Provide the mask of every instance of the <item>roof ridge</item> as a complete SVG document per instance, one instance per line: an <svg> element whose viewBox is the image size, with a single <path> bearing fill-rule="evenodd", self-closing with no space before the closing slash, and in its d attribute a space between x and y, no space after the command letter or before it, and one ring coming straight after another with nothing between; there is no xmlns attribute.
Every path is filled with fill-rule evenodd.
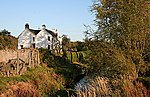
<svg viewBox="0 0 150 97"><path fill-rule="evenodd" d="M54 31L47 29L45 29L46 31L54 37L57 37L57 33L54 32ZM34 35L36 35L41 31L43 30L41 30L37 29L39 30L29 29Z"/></svg>
<svg viewBox="0 0 150 97"><path fill-rule="evenodd" d="M40 30L28 29L35 35L36 35L42 30Z"/></svg>

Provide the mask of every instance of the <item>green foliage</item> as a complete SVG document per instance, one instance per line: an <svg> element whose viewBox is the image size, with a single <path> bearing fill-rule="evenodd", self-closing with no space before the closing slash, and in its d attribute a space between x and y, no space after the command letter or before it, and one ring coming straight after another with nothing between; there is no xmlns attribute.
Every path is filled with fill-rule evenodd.
<svg viewBox="0 0 150 97"><path fill-rule="evenodd" d="M140 75L138 74L143 74L148 71L149 71L148 66L149 62L144 60L146 59L147 61L150 55L149 50L145 53L150 44L150 33L149 24L150 26L149 18L150 14L148 13L149 11L149 4L147 1L143 0L110 0L112 1L106 0L95 0L95 1L92 7L92 11L94 12L96 16L95 23L97 27L97 31L88 30L86 33L86 40L89 40L89 49L91 52L89 57L88 60L93 70L102 71L111 72L110 74L106 74L112 76L121 74L122 75L127 75L128 77L128 72L132 72L132 77L136 78ZM131 70L128 68L127 67L131 67Z"/></svg>
<svg viewBox="0 0 150 97"><path fill-rule="evenodd" d="M85 51L86 50L85 43L83 42L77 41L77 47L76 45L77 51Z"/></svg>
<svg viewBox="0 0 150 97"><path fill-rule="evenodd" d="M5 48L12 49L16 49L17 47L17 38L16 38L12 36L4 36L0 35L0 49L7 49Z"/></svg>
<svg viewBox="0 0 150 97"><path fill-rule="evenodd" d="M62 42L63 50L68 50L70 45L69 46L70 38L67 37L67 35L63 35L62 38Z"/></svg>
<svg viewBox="0 0 150 97"><path fill-rule="evenodd" d="M95 72L99 73L99 75L104 76L110 78L122 78L126 76L136 76L133 74L135 74L135 70L133 69L135 69L134 64L133 66L130 62L130 59L127 58L122 51L118 49L111 44L106 42L100 41L92 41L89 46L89 50L91 51L89 55L88 56L88 60L87 58L88 63L92 66L91 67L89 71L92 72L94 71ZM96 47L94 46L97 45ZM131 68L128 68L129 67Z"/></svg>
<svg viewBox="0 0 150 97"><path fill-rule="evenodd" d="M68 61L73 62L77 62L84 63L84 62L86 55L86 51L74 52L73 52L69 51L71 52L67 52L67 57ZM72 58L71 56L72 54Z"/></svg>
<svg viewBox="0 0 150 97"><path fill-rule="evenodd" d="M78 52L82 51L86 51L87 49L85 43L86 42L75 41L77 42L72 42L68 43L70 44L70 50L78 51Z"/></svg>
<svg viewBox="0 0 150 97"><path fill-rule="evenodd" d="M84 42L79 42L81 41L73 42L69 40L71 39L66 36L68 35L63 35L62 38L63 36L62 41L63 51L86 51L87 50L86 46Z"/></svg>
<svg viewBox="0 0 150 97"><path fill-rule="evenodd" d="M1 31L0 34L1 35L5 35L3 36L7 35L10 35L10 32L9 32L5 29Z"/></svg>
<svg viewBox="0 0 150 97"><path fill-rule="evenodd" d="M55 60L54 56L51 52L50 50L44 49L40 48L42 49L39 49L40 55L40 61L45 64L49 65L51 62L51 66L55 65Z"/></svg>
<svg viewBox="0 0 150 97"><path fill-rule="evenodd" d="M47 67L54 68L56 73L62 75L65 79L65 86L71 88L69 87L73 88L74 83L80 80L80 77L83 77L84 73L85 75L86 69L85 71L86 67L82 65L79 62L78 64L79 58L79 54L84 53L82 52L66 52L61 56L57 56L53 54L46 50L40 50L40 56L42 56L41 59L44 64L46 63L49 66ZM71 53L72 55L72 59L71 58ZM78 59L77 57L78 55ZM71 63L71 59L72 61Z"/></svg>

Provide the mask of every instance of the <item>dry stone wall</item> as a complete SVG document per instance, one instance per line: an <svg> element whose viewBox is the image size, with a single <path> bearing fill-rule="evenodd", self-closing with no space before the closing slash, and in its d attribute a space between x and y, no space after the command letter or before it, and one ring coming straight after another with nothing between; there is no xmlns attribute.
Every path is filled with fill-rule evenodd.
<svg viewBox="0 0 150 97"><path fill-rule="evenodd" d="M27 69L28 68L33 68L39 65L40 63L39 55L39 51L36 49L26 49L12 50L6 49L8 50L0 50L0 75L5 76L11 76L23 74Z"/></svg>

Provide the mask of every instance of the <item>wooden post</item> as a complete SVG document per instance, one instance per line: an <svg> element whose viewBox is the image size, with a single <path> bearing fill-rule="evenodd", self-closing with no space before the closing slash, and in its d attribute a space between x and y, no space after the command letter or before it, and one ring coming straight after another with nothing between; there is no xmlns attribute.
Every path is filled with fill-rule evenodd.
<svg viewBox="0 0 150 97"><path fill-rule="evenodd" d="M37 49L37 55L38 59L37 57L38 62L38 66L40 64L40 60L39 51Z"/></svg>
<svg viewBox="0 0 150 97"><path fill-rule="evenodd" d="M19 51L17 49L17 64L16 69L16 73L18 76L19 68Z"/></svg>
<svg viewBox="0 0 150 97"><path fill-rule="evenodd" d="M31 68L31 57L30 59L31 55L31 51L29 51L28 63L29 65L28 64L29 68Z"/></svg>

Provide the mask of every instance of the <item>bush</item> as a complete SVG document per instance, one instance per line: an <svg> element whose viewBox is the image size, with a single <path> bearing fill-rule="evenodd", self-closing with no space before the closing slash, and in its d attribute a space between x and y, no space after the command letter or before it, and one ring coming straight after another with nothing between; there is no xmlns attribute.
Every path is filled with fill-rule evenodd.
<svg viewBox="0 0 150 97"><path fill-rule="evenodd" d="M99 74L106 77L115 78L130 77L128 76L133 77L135 78L136 76L136 69L135 65L132 65L132 63L131 59L126 56L122 51L117 48L113 46L109 43L102 42L98 41L99 42L92 42L91 45L92 46L90 51L91 51L87 58L87 60L86 60L91 67L89 71L90 72L99 72ZM98 44L97 45L97 46L94 45ZM131 68L128 68L129 67Z"/></svg>
<svg viewBox="0 0 150 97"><path fill-rule="evenodd" d="M4 36L0 35L0 49L7 49L5 48L12 49L16 49L18 44L17 45L18 41L17 43L17 38L16 38L12 36Z"/></svg>

